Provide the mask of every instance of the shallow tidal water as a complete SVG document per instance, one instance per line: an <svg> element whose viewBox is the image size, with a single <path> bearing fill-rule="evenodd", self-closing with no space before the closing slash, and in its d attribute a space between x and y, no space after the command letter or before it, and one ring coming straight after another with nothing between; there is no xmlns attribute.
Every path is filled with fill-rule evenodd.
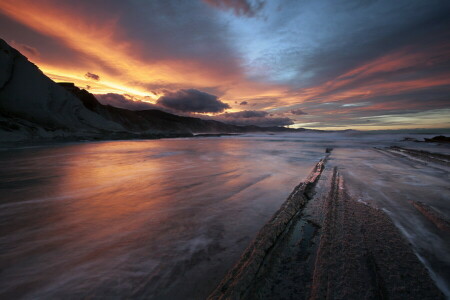
<svg viewBox="0 0 450 300"><path fill-rule="evenodd" d="M11 146L0 149L0 299L77 299L86 297L109 299L129 298L180 299L202 299L206 297L238 259L258 231L281 205L296 185L305 178L318 160L324 156L326 147L343 148L338 160L351 164L353 149L364 149L397 143L403 136L375 136L310 134L295 135L249 135L230 137L94 142L46 145L26 147ZM405 210L390 210L390 218L405 218ZM388 204L380 202L376 206L383 208ZM400 196L391 201L403 201ZM448 193L442 199L449 201ZM358 157L358 166L363 164ZM445 203L436 204L443 208Z"/></svg>
<svg viewBox="0 0 450 300"><path fill-rule="evenodd" d="M97 142L8 149L0 151L1 202L0 207L0 299L65 298L97 297L104 298L145 298L172 299L204 298L234 263L257 232L278 208L292 190L308 173L317 160L323 156L323 148L301 147L298 143L278 138L267 140L256 138L195 138L140 141Z"/></svg>

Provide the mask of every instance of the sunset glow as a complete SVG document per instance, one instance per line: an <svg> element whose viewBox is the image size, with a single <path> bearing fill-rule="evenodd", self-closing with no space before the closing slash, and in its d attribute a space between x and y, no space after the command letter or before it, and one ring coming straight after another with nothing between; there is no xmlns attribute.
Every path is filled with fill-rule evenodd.
<svg viewBox="0 0 450 300"><path fill-rule="evenodd" d="M291 7L266 3L253 11L249 5L233 6L231 1L219 6L215 1L193 1L189 3L146 3L114 1L76 2L47 0L43 1L5 0L0 2L0 36L25 55L53 80L72 82L94 94L114 93L154 104L163 95L183 89L193 89L213 95L229 106L226 112L253 111L267 111L273 117L290 118L296 127L320 128L389 129L423 127L450 127L450 98L450 57L449 22L439 17L443 10L450 8L447 4L431 5L422 10L401 11L397 5L368 4L331 14L334 3L322 7L317 4L308 4ZM421 119L430 110L441 123ZM388 10L402 14L402 22L384 12ZM346 31L358 23L361 29L360 35ZM382 16L380 20L364 18L368 12ZM299 108L306 114L296 115L290 112ZM405 119L395 123L398 115ZM427 25L417 29L418 23ZM327 25L336 29L331 33ZM343 17L354 15L354 20Z"/></svg>

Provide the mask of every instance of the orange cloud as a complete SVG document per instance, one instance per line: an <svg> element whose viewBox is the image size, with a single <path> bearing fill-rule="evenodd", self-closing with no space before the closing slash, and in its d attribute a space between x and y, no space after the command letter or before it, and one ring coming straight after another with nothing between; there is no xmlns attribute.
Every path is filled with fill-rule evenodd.
<svg viewBox="0 0 450 300"><path fill-rule="evenodd" d="M126 34L120 27L118 23L119 15L109 15L100 22L81 11L73 11L74 7L69 8L60 2L56 4L51 1L4 0L0 2L0 10L8 16L33 29L45 35L50 36L62 42L69 48L82 53L88 62L80 65L80 62L75 62L70 66L59 67L55 65L47 65L36 58L35 61L44 72L50 75L63 76L72 79L78 83L82 83L78 74L85 74L87 70L100 75L103 81L101 86L118 89L122 86L126 86L125 93L133 90L139 94L147 94L151 91L146 86L153 84L159 86L170 85L179 87L199 88L211 86L227 85L244 80L237 74L225 74L217 70L200 65L192 60L175 58L160 60L144 61L136 54L143 51L152 52L147 46L144 50L139 42L126 40ZM96 84L91 86L98 92L101 88Z"/></svg>

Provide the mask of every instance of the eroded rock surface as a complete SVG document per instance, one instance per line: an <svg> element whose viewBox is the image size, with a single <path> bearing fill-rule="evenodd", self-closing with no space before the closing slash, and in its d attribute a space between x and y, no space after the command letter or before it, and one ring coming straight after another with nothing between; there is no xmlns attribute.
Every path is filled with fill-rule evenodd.
<svg viewBox="0 0 450 300"><path fill-rule="evenodd" d="M392 195L392 191L382 189L371 184L370 177L365 177L364 173L347 162L345 151L339 151L337 157L331 156L327 165L320 169L320 175L314 170L316 182L302 198L302 203L281 234L271 236L267 247L259 255L259 259L253 260L251 266L247 264L259 249L260 240L270 229L270 223L266 225L235 267L211 295L209 299L445 299L444 295L430 276L430 272L421 261L416 253L415 245L411 245L404 232L399 230L400 223L394 223L392 213L388 214L381 202L376 202L376 192ZM368 151L378 159L396 159L396 155L388 158L381 155L377 158L375 150L359 150ZM362 197L357 193L369 192L366 198ZM405 206L415 209L406 199ZM398 196L391 201L404 201ZM359 165L368 172L372 170ZM440 274L445 277L445 268ZM351 190L347 187L351 183Z"/></svg>

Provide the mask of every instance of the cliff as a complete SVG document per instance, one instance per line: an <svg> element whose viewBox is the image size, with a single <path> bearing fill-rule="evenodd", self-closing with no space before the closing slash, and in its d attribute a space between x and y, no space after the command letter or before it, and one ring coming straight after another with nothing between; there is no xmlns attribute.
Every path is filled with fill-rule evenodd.
<svg viewBox="0 0 450 300"><path fill-rule="evenodd" d="M179 116L154 109L150 110L134 111L101 104L91 93L77 87L72 83L56 83L49 78L23 55L0 38L0 141L50 140L57 139L69 140L78 139L103 139L152 138L182 136L191 136L195 133L234 133L280 131L300 131L281 127L235 126L212 120L204 120L199 118Z"/></svg>

